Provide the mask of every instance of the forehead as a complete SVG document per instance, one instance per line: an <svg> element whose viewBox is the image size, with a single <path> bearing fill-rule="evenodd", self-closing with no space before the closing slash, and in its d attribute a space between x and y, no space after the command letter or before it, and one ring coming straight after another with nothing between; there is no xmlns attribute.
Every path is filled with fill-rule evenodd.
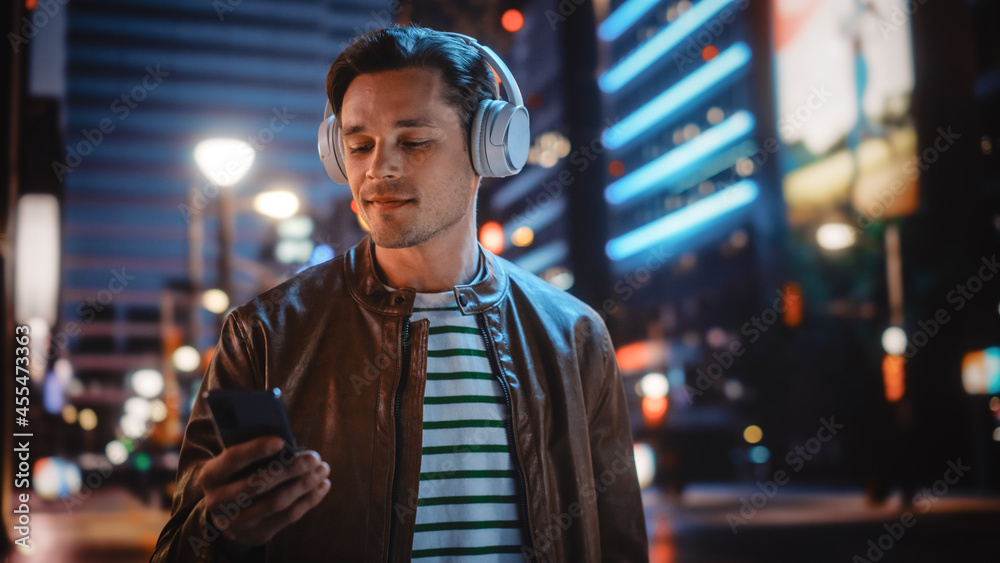
<svg viewBox="0 0 1000 563"><path fill-rule="evenodd" d="M424 118L439 121L457 121L457 114L445 101L446 88L438 70L412 67L403 69L358 75L351 83L345 93L341 110L342 123L344 130L386 122L394 122L400 119L415 119Z"/></svg>

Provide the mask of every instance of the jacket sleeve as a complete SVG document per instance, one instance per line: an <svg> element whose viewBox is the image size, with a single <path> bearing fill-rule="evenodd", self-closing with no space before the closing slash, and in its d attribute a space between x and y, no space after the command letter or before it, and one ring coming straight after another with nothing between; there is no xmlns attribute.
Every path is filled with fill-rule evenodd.
<svg viewBox="0 0 1000 563"><path fill-rule="evenodd" d="M201 396L206 390L223 389L260 388L263 380L259 375L252 358L238 313L234 311L227 318L213 356L194 403L181 447L171 516L160 535L150 562L155 563L203 562L226 563L261 560L262 550L251 550L238 559L226 557L219 544L219 531L207 521L207 512L199 481L200 469L204 463L221 452L223 448L216 434L207 403Z"/></svg>
<svg viewBox="0 0 1000 563"><path fill-rule="evenodd" d="M595 340L600 339L595 345L602 348L601 371L597 380L601 382L600 396L590 413L589 434L593 464L600 533L601 561L607 563L648 561L648 547L645 521L633 453L633 440L621 376L610 339L601 321Z"/></svg>

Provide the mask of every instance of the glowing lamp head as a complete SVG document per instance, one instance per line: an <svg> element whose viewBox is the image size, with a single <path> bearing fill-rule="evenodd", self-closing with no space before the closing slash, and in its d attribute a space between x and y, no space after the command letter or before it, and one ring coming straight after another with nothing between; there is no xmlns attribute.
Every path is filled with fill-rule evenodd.
<svg viewBox="0 0 1000 563"><path fill-rule="evenodd" d="M249 143L238 139L215 138L202 141L196 145L194 153L195 160L199 168L208 179L220 187L230 187L238 183L249 170L255 158L255 150Z"/></svg>

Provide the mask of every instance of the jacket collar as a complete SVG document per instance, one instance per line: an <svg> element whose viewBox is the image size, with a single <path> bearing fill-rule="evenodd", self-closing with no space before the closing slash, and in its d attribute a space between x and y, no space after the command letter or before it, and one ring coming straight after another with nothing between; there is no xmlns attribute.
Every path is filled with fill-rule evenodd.
<svg viewBox="0 0 1000 563"><path fill-rule="evenodd" d="M405 316L411 313L416 293L415 289L409 287L393 290L387 289L376 273L374 254L374 244L369 234L362 241L348 251L344 261L344 272L350 292L356 301L364 307L380 314L391 316ZM480 313L494 306L505 297L509 286L508 274L496 256L479 245L480 252L487 271L487 277L477 283L454 286L457 303L463 314L467 315Z"/></svg>

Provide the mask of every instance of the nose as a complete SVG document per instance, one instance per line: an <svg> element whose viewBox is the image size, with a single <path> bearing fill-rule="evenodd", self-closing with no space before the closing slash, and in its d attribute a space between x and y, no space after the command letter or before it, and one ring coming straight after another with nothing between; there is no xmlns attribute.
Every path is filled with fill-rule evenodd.
<svg viewBox="0 0 1000 563"><path fill-rule="evenodd" d="M372 157L369 163L367 174L368 177L373 180L394 179L399 177L401 172L401 156L398 149L394 147L391 143L378 142L372 150Z"/></svg>

